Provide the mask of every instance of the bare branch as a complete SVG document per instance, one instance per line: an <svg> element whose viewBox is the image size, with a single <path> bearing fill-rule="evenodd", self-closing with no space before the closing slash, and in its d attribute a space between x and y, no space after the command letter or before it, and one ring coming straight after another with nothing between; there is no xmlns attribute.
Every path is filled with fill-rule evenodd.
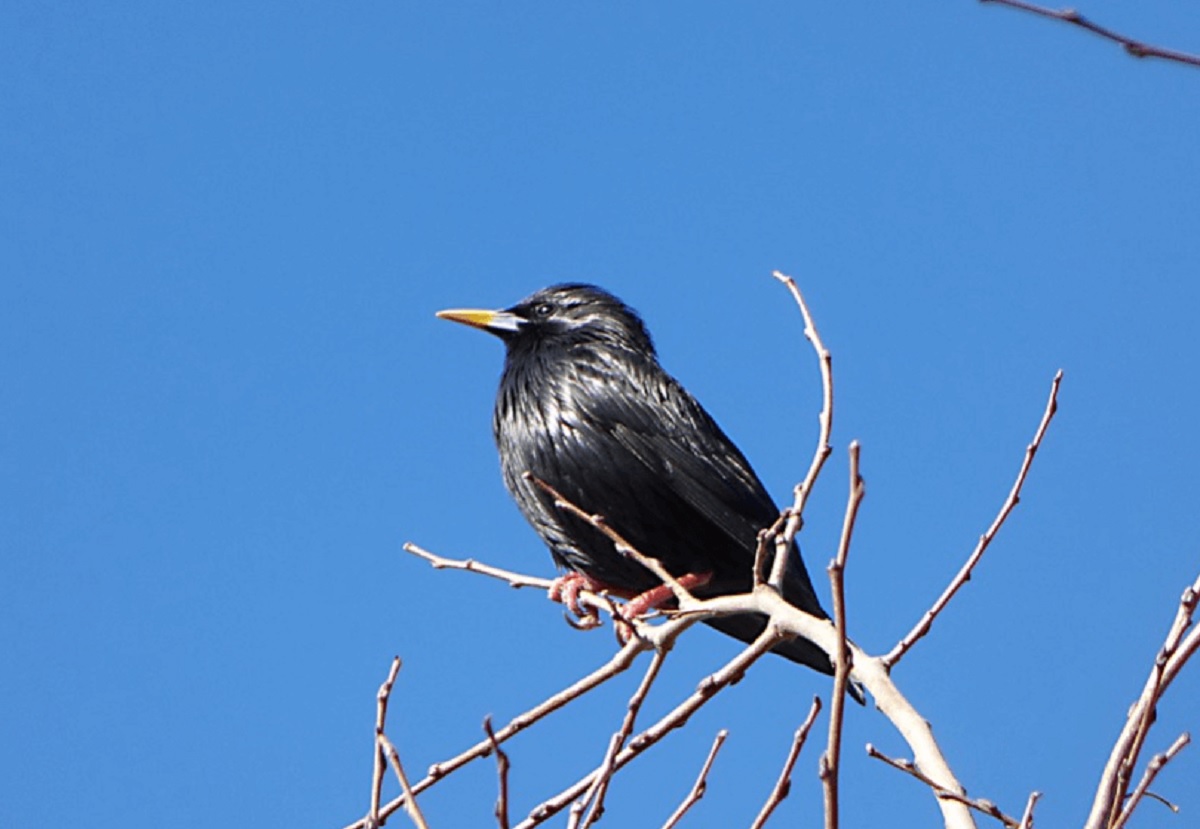
<svg viewBox="0 0 1200 829"><path fill-rule="evenodd" d="M635 725L637 716L646 697L659 673L668 651L659 649L654 655L641 682L627 704L627 710L620 729L613 735L601 767L601 771L588 791L572 808L573 821L568 826L574 826L577 815L590 801L591 805L586 818L580 825L581 829L587 829L595 823L603 813L603 806L609 783L615 771L614 764L617 753L625 744Z"/></svg>
<svg viewBox="0 0 1200 829"><path fill-rule="evenodd" d="M516 717L493 735L455 756L432 766L427 775L413 786L413 793L419 793L473 760L486 756L492 751L493 743L502 743L601 684L624 671L631 665L638 654L656 647L655 639L634 636L602 666L563 690ZM676 636L694 622L691 618L667 621L653 629L656 635L662 637ZM380 808L379 815L384 819L405 805L405 797L402 795ZM368 829L368 822L364 819L349 825L346 829Z"/></svg>
<svg viewBox="0 0 1200 829"><path fill-rule="evenodd" d="M789 547L802 526L804 508L822 468L832 451L831 438L833 415L833 395L832 356L820 337L807 304L794 279L776 270L772 275L786 286L791 293L800 310L804 320L804 336L810 341L817 355L822 381L822 407L819 417L819 433L817 446L808 471L802 482L795 487L793 504L787 515L787 521L782 535ZM781 590L783 576L787 562L787 555L776 555L769 583Z"/></svg>
<svg viewBox="0 0 1200 829"><path fill-rule="evenodd" d="M716 757L728 734L727 730L722 729L717 734L694 784L684 800L663 825L662 829L673 829L688 810L705 795L707 784L707 777Z"/></svg>
<svg viewBox="0 0 1200 829"><path fill-rule="evenodd" d="M407 542L402 546L405 551L427 561L436 569L453 569L480 574L506 582L513 588L532 587L542 589L553 596L558 580L531 576L506 570L481 563L473 559L449 559L433 553L411 542ZM567 623L575 629L586 630L599 625L599 610L607 611L615 618L623 618L609 596L590 590L581 588L574 592L575 603L568 602L571 610L582 614L583 618L579 622L568 613L564 614Z"/></svg>
<svg viewBox="0 0 1200 829"><path fill-rule="evenodd" d="M755 613L770 619L763 636L719 672L702 683L698 691L632 741L617 754L612 766L618 770L640 753L683 724L690 715L776 643L787 636L803 636L833 656L839 647L836 627L830 620L814 617L789 604L769 585L759 584L751 593L692 601L658 625L639 624L639 634L601 668L517 718L495 734L497 742L504 741L625 669L644 650L668 648L683 630L695 622L721 616ZM868 656L849 641L854 674L871 693L879 710L892 722L910 746L918 767L944 790L964 794L934 738L927 720L918 713L894 685L881 658ZM527 829L555 814L581 795L596 780L597 770L539 807L521 827ZM417 794L461 766L492 751L491 741L485 741L451 759L432 767L428 776L412 787ZM969 808L951 798L938 798L947 828L974 827ZM403 796L379 809L384 818L404 804ZM351 825L350 829L366 829L366 819Z"/></svg>
<svg viewBox="0 0 1200 829"><path fill-rule="evenodd" d="M1185 732L1179 736L1165 752L1155 755L1149 762L1139 783L1124 806L1118 819L1112 825L1111 829L1122 829L1126 824L1143 797L1148 793L1149 787L1161 769L1190 742L1190 735Z"/></svg>
<svg viewBox="0 0 1200 829"><path fill-rule="evenodd" d="M497 760L498 787L498 796L494 811L499 829L509 829L508 798L508 774L510 767L510 760L496 739L492 726L490 716L484 718L483 727Z"/></svg>
<svg viewBox="0 0 1200 829"><path fill-rule="evenodd" d="M1023 814L1017 829L1033 829L1033 811L1037 802L1041 796L1041 792L1033 791L1029 797Z"/></svg>
<svg viewBox="0 0 1200 829"><path fill-rule="evenodd" d="M865 495L865 488L859 467L860 447L856 440L849 445L850 484L842 531L836 556L828 567L832 590L834 617L837 636L834 658L834 683L831 702L828 743L820 764L820 776L823 784L826 829L837 829L839 818L838 779L845 698L851 664L851 659L847 641L847 628L844 575L848 553L858 510Z"/></svg>
<svg viewBox="0 0 1200 829"><path fill-rule="evenodd" d="M879 710L894 724L912 749L918 764L945 789L962 794L963 790L945 759L928 723L894 685L889 674L890 665L880 658L870 657L850 642L854 675L871 693ZM773 584L779 584L791 544L801 525L804 506L822 466L831 452L830 438L832 427L833 399L832 359L817 332L807 306L794 281L777 271L774 275L789 287L805 319L805 334L812 343L817 354L822 376L823 399L818 444L808 474L796 489L794 505L787 512L787 519L783 532L775 539L777 550L771 576ZM832 661L841 649L834 624L807 615L783 601L777 593L764 591L757 579L753 590L754 608L769 616L773 625L810 640L826 651ZM938 799L946 827L974 827L971 811L963 805L948 799ZM720 603L719 599L703 603L711 608Z"/></svg>
<svg viewBox="0 0 1200 829"><path fill-rule="evenodd" d="M380 738L384 733L387 707L391 691L401 666L401 659L396 655L385 680L381 685L377 693L377 716L375 728L374 751L374 762L369 817L371 827L377 827L380 822L380 806L382 785L386 764L386 760Z"/></svg>
<svg viewBox="0 0 1200 829"><path fill-rule="evenodd" d="M892 758L882 753L869 743L866 748L868 755L910 775L933 789L935 796L941 799L952 799L1000 821L1009 829L1018 829L1019 822L1005 814L994 802L984 799L973 799L960 792L949 791L942 788L933 780L921 772L912 761ZM1031 809L1034 798L1031 798L1031 804L1027 807L1027 811Z"/></svg>
<svg viewBox="0 0 1200 829"><path fill-rule="evenodd" d="M1116 741L1101 777L1085 829L1109 829L1119 820L1133 770L1150 729L1158 702L1182 667L1200 648L1200 626L1193 626L1193 618L1200 600L1200 576L1183 592L1175 618L1156 659L1139 697L1129 710L1125 724Z"/></svg>
<svg viewBox="0 0 1200 829"><path fill-rule="evenodd" d="M1167 49L1138 41L1092 22L1074 9L1055 10L1019 0L979 0L984 3L990 2L1031 13L1043 17L1061 21L1076 26L1122 46L1128 54L1138 58L1153 57L1189 65L1200 67L1200 56Z"/></svg>
<svg viewBox="0 0 1200 829"><path fill-rule="evenodd" d="M386 753L395 774L400 783L403 792L405 809L417 829L429 829L424 817L420 810L415 798L413 790L404 771L397 751L394 745L384 734L379 734L379 740L382 750Z"/></svg>
<svg viewBox="0 0 1200 829"><path fill-rule="evenodd" d="M777 806L789 795L791 786L791 775L801 750L821 708L821 702L819 696L814 698L807 717L794 734L790 749L778 779L770 795L749 829L762 829Z"/></svg>
<svg viewBox="0 0 1200 829"><path fill-rule="evenodd" d="M934 621L958 590L970 579L974 568L1015 506L1019 503L1021 490L1033 461L1052 418L1057 410L1057 396L1063 373L1060 369L1054 377L1049 397L1043 416L1032 441L1027 447L1023 462L1009 494L997 515L961 569L929 610L906 636L882 659L890 670L917 641L928 633Z"/></svg>
<svg viewBox="0 0 1200 829"><path fill-rule="evenodd" d="M481 574L507 582L512 588L535 587L547 591L554 582L550 579L530 576L490 566L471 559L458 560L446 558L428 551L411 542L406 542L403 546L403 550L427 561L436 569L454 569Z"/></svg>
<svg viewBox="0 0 1200 829"><path fill-rule="evenodd" d="M655 723L633 738L625 748L620 751L612 763L617 771L659 741L674 729L682 727L693 713L720 691L742 677L746 669L780 641L781 633L769 624L762 634L718 671L702 680L697 690ZM596 769L566 789L535 807L527 819L518 825L516 829L530 829L553 817L587 789L599 773Z"/></svg>

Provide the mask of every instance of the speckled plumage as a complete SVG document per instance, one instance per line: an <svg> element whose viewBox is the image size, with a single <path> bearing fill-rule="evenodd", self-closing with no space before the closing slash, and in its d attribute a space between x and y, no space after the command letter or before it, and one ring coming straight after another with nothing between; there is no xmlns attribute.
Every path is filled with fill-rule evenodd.
<svg viewBox="0 0 1200 829"><path fill-rule="evenodd" d="M772 524L780 512L744 457L697 401L659 365L651 338L637 313L612 295L591 285L569 284L542 289L503 312L443 312L443 316L487 330L504 340L507 352L493 422L505 485L560 565L632 595L659 585L653 574L615 550L612 542L586 523L554 507L552 498L523 476L527 471L585 510L600 514L639 550L660 560L672 574L713 573L708 585L695 591L700 597L748 591L758 530ZM785 599L812 614L825 618L797 549L793 549L784 586ZM827 656L807 640L783 642L774 651L824 673L833 672ZM761 617L735 617L709 621L712 627L749 643L762 629Z"/></svg>

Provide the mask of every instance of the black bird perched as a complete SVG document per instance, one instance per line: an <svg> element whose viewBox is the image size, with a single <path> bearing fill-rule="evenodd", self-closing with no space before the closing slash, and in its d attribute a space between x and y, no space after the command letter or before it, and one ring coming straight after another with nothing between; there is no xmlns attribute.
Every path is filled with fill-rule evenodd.
<svg viewBox="0 0 1200 829"><path fill-rule="evenodd" d="M758 531L775 522L780 512L743 455L696 400L660 366L651 338L637 312L603 289L583 284L564 284L543 289L504 311L445 310L438 317L480 328L503 339L507 353L492 423L506 485L522 512L548 546L557 564L621 595L634 595L661 585L652 573L615 549L613 543L588 523L555 507L553 498L527 477L526 473L548 484L582 509L604 515L608 524L644 554L657 558L673 576L712 574L706 583L692 589L700 597L749 591ZM797 549L793 547L783 586L784 599L811 614L826 619ZM805 639L792 639L775 647L774 652L826 674L834 672L826 653ZM740 616L708 620L711 627L750 643L764 628L764 617Z"/></svg>

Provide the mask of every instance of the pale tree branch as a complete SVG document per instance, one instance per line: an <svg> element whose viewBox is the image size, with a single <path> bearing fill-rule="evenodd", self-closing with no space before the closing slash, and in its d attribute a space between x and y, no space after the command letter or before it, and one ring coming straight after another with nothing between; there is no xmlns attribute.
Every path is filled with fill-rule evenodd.
<svg viewBox="0 0 1200 829"><path fill-rule="evenodd" d="M650 637L633 637L604 664L591 673L511 720L493 735L453 757L432 766L425 777L413 785L412 792L418 794L467 764L491 753L494 743L502 743L583 695L626 670L640 653L654 648L656 638L676 636L694 621L690 619L670 620L655 627ZM402 795L379 808L379 818L385 818L404 806L406 798ZM347 825L346 829L368 829L368 818Z"/></svg>
<svg viewBox="0 0 1200 829"><path fill-rule="evenodd" d="M387 762L380 739L384 735L387 709L391 691L401 666L401 660L397 655L393 660L389 673L377 692L377 714L374 738L374 762L370 806L368 817L371 827L380 826L380 804L383 779Z"/></svg>
<svg viewBox="0 0 1200 829"><path fill-rule="evenodd" d="M833 394L832 356L820 336L809 308L794 279L776 270L771 274L788 288L801 312L804 322L804 335L812 345L817 356L822 382L822 406L819 416L819 431L817 444L809 469L801 483L795 487L793 504L787 512L787 521L776 543L789 547L802 526L803 514L808 498L825 463L832 452ZM787 563L787 555L776 555L769 581L776 589L782 589L783 576Z"/></svg>
<svg viewBox="0 0 1200 829"><path fill-rule="evenodd" d="M416 801L414 793L403 767L397 750L392 742L385 735L379 734L379 741L402 788L404 799L404 808L417 829L430 829Z"/></svg>
<svg viewBox="0 0 1200 829"><path fill-rule="evenodd" d="M1054 377L1045 410L1031 443L1027 446L1024 458L1015 481L1007 497L989 528L980 538L975 548L965 563L944 591L908 634L882 659L889 669L894 666L915 643L928 633L933 623L956 593L970 579L974 569L1011 512L1019 502L1021 491L1035 456L1051 421L1057 410L1057 396L1064 373L1060 369Z"/></svg>
<svg viewBox="0 0 1200 829"><path fill-rule="evenodd" d="M1041 796L1041 792L1035 791L1031 792L1021 819L1017 829L1033 829L1033 812L1036 805Z"/></svg>
<svg viewBox="0 0 1200 829"><path fill-rule="evenodd" d="M828 567L832 590L836 639L833 661L835 671L831 705L827 748L820 762L820 776L823 785L826 829L837 829L839 821L839 799L838 782L845 699L851 665L851 659L847 641L847 626L844 578L849 548L858 511L865 494L865 486L860 473L860 447L856 440L849 445L850 479L849 494L837 554Z"/></svg>
<svg viewBox="0 0 1200 829"><path fill-rule="evenodd" d="M625 744L632 732L643 703L660 671L667 654L667 650L660 650L654 654L641 682L627 703L627 710L621 726L611 739L604 760L601 765L601 772L587 792L572 807L572 816L568 826L573 827L577 825L582 829L587 829L599 819L603 812L603 806L609 783L615 771L614 764L617 753ZM586 818L582 823L578 823L578 816L590 804Z"/></svg>
<svg viewBox="0 0 1200 829"><path fill-rule="evenodd" d="M405 551L428 562L436 569L458 570L483 575L503 581L513 588L533 587L549 592L554 588L555 580L546 578L526 575L484 564L473 559L451 559L433 553L411 542L407 542L402 546ZM613 602L608 596L584 589L580 589L577 595L578 604L589 614L596 614L592 618L598 618L598 611L604 611L616 615ZM564 617L569 625L577 629L588 629L593 626L574 621L569 614Z"/></svg>
<svg viewBox="0 0 1200 829"><path fill-rule="evenodd" d="M778 806L790 793L792 772L803 746L821 708L820 697L815 697L806 718L794 734L790 749L775 785L767 800L751 825L750 829L761 829Z"/></svg>
<svg viewBox="0 0 1200 829"><path fill-rule="evenodd" d="M1200 625L1193 626L1193 618L1200 599L1200 576L1183 592L1175 618L1162 646L1159 651L1140 695L1129 710L1125 724L1115 743L1101 777L1085 829L1111 829L1119 823L1134 768L1153 721L1158 702L1182 667L1200 648Z"/></svg>
<svg viewBox="0 0 1200 829"><path fill-rule="evenodd" d="M791 515L791 510L784 510L770 527L762 530L758 533L753 566L753 585L757 587L765 583L763 576L763 569L769 551L773 550L774 557L780 555L781 546L786 546L786 541L781 544L779 540ZM782 554L786 555L786 548Z"/></svg>
<svg viewBox="0 0 1200 829"><path fill-rule="evenodd" d="M718 671L702 680L697 690L652 725L638 734L617 755L613 762L614 768L618 770L661 740L674 729L682 727L691 715L716 694L743 676L746 669L780 641L782 635L769 624L762 634ZM598 774L597 769L534 808L527 819L518 825L516 829L530 829L548 820L587 790Z"/></svg>
<svg viewBox="0 0 1200 829"><path fill-rule="evenodd" d="M1190 735L1185 732L1178 737L1167 750L1154 756L1149 762L1138 785L1128 799L1117 821L1113 822L1112 829L1122 829L1126 824L1143 797L1148 794L1149 787L1157 775L1168 762L1186 746L1190 743ZM1178 811L1176 807L1172 811Z"/></svg>
<svg viewBox="0 0 1200 829"><path fill-rule="evenodd" d="M1092 22L1074 9L1068 8L1057 10L1018 0L979 0L984 3L990 2L1027 12L1035 15L1068 23L1122 46L1127 53L1138 58L1158 58L1183 64L1200 67L1200 56L1168 49L1139 41Z"/></svg>
<svg viewBox="0 0 1200 829"><path fill-rule="evenodd" d="M870 693L878 710L890 721L911 748L917 766L943 790L961 795L966 793L952 771L934 737L930 723L915 708L895 685L882 658L870 656L853 643L848 641L852 659L852 673ZM789 604L770 589L755 590L747 602L744 597L721 597L706 601L715 608L727 602L731 608L756 608L770 617L772 624L792 634L804 637L832 656L836 651L838 641L835 627L828 619L819 619L803 612ZM951 799L939 798L937 802L947 829L962 829L975 826L969 808Z"/></svg>
<svg viewBox="0 0 1200 829"><path fill-rule="evenodd" d="M727 730L722 729L717 734L694 784L685 798L663 825L662 829L673 829L687 812L704 796L707 788L707 777L718 753L728 735Z"/></svg>
<svg viewBox="0 0 1200 829"><path fill-rule="evenodd" d="M504 581L514 588L533 587L547 591L553 583L552 579L521 574L484 564L473 559L449 559L433 553L411 542L405 542L403 550L427 561L436 569L450 569L476 573Z"/></svg>
<svg viewBox="0 0 1200 829"><path fill-rule="evenodd" d="M1018 821L1005 814L995 803L989 800L969 798L963 793L943 789L933 780L921 772L911 761L889 757L881 752L869 743L866 748L868 755L913 777L933 789L935 795L939 798L951 799L998 820L1010 829L1018 829L1019 825ZM1026 812L1032 808L1032 798Z"/></svg>

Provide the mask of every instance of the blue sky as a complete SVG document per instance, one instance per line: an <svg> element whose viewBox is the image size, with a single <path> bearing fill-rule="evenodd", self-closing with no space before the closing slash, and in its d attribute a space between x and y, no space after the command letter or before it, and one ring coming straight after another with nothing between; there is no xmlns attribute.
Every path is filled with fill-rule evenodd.
<svg viewBox="0 0 1200 829"><path fill-rule="evenodd" d="M459 573L436 573L400 551L403 541L548 576L550 559L502 490L490 437L490 411L503 351L495 340L433 318L439 307L507 305L549 282L585 279L608 287L643 312L667 366L707 405L781 501L806 469L815 436L819 378L793 304L768 274L777 267L798 277L836 362L836 454L812 503L802 545L817 572L833 553L845 491L845 444L861 439L868 491L847 576L852 632L867 650L887 650L942 589L1004 498L1058 367L1066 371L1060 410L1018 509L973 580L895 678L929 719L965 786L1018 814L1030 788L1046 792L1038 812L1045 826L1079 823L1111 743L1200 560L1197 550L1200 258L1200 72L1144 61L1067 27L972 2L857 8L797 4L176 4L50 5L17 1L0 8L0 660L0 825L30 826L50 812L92 826L345 825L367 809L375 691L394 653L404 657L390 729L413 773L475 741L485 713L502 722L601 662L614 646L608 633L576 634L544 599ZM611 825L659 825L686 791L717 728L732 732L691 826L745 825L760 806L813 693L828 694L827 680L772 659L621 778L610 796ZM516 815L593 767L636 679L631 677L511 745ZM866 741L898 756L906 749L875 711L848 712L844 825L930 825L936 810L922 787L863 755ZM1143 39L1200 51L1200 18L1174 3L1094 1L1083 11ZM494 771L486 762L437 787L422 801L435 827L489 825ZM695 631L675 655L647 714L663 711L735 649L717 634ZM1200 754L1193 746L1160 776L1156 789L1187 811L1175 819L1151 802L1134 826L1191 824L1200 812ZM1200 664L1166 698L1150 750L1199 725ZM779 825L811 818L821 803L811 746Z"/></svg>

